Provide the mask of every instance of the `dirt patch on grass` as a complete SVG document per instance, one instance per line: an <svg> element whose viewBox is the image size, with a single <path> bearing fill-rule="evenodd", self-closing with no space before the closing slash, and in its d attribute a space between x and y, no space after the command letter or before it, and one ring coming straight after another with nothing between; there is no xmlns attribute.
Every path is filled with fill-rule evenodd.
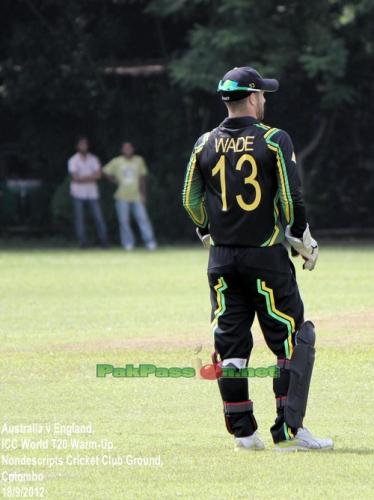
<svg viewBox="0 0 374 500"><path fill-rule="evenodd" d="M41 345L30 348L26 346L20 349L0 349L0 352L55 352L64 351L87 352L101 352L117 350L162 351L182 350L187 349L193 353L202 349L213 350L213 337L209 331L209 325L205 330L198 333L184 334L184 338L167 336L161 337L130 338L122 337L90 340L85 342L77 342ZM358 313L342 314L316 317L312 319L316 326L318 346L330 346L341 347L353 345L374 345L374 310L369 310ZM266 346L257 321L252 328L255 346Z"/></svg>
<svg viewBox="0 0 374 500"><path fill-rule="evenodd" d="M318 317L314 319L317 332L318 344L328 346L332 345L337 346L345 346L359 344L370 345L374 345L374 310L368 310L357 313L352 313Z"/></svg>
<svg viewBox="0 0 374 500"><path fill-rule="evenodd" d="M365 312L316 317L313 319L317 331L318 345L323 346L342 346L356 344L374 345L374 311L363 311ZM151 350L165 350L188 349L195 350L199 344L203 348L212 348L213 344L213 339L208 329L200 335L195 334L188 339L174 338L120 338L90 341L82 343L67 343L50 346L50 350L97 351L102 351L120 349L153 351ZM265 345L263 337L256 320L253 328L253 332L256 345Z"/></svg>
<svg viewBox="0 0 374 500"><path fill-rule="evenodd" d="M191 351L195 350L200 345L202 348L212 346L212 342L210 342L208 338L202 336L201 338L197 337L192 338L189 340L185 340L170 338L141 338L137 339L131 338L119 338L103 340L97 340L80 343L68 343L52 345L48 348L53 351L57 351L66 350L90 352L94 351L121 350L143 350L147 351L162 350L191 349Z"/></svg>

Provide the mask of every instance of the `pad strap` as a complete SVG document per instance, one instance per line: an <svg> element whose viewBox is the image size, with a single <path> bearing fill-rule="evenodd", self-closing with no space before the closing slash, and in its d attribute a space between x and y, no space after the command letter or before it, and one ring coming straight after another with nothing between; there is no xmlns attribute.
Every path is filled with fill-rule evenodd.
<svg viewBox="0 0 374 500"><path fill-rule="evenodd" d="M253 412L253 402L250 400L247 401L237 402L232 403L228 402L224 402L224 411L225 415L230 415L240 413L249 412L247 411Z"/></svg>
<svg viewBox="0 0 374 500"><path fill-rule="evenodd" d="M257 423L253 414L253 404L251 400L245 400L247 401L235 402L224 402L224 414L226 426L229 433L235 435L235 437L243 437L251 435L257 428Z"/></svg>
<svg viewBox="0 0 374 500"><path fill-rule="evenodd" d="M276 408L279 409L284 408L286 404L286 396L281 396L276 398Z"/></svg>
<svg viewBox="0 0 374 500"><path fill-rule="evenodd" d="M277 361L277 367L281 369L284 369L289 370L290 368L290 364L291 360L289 359L278 358Z"/></svg>

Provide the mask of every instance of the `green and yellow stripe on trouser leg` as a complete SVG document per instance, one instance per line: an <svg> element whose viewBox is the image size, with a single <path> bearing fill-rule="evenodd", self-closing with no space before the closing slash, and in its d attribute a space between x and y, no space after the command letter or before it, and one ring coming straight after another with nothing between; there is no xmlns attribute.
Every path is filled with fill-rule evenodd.
<svg viewBox="0 0 374 500"><path fill-rule="evenodd" d="M214 334L216 329L218 325L218 320L221 315L226 311L226 304L225 299L224 292L227 288L227 285L223 277L219 277L217 283L214 287L215 293L215 298L217 306L213 313L213 319L211 325Z"/></svg>
<svg viewBox="0 0 374 500"><path fill-rule="evenodd" d="M290 360L293 352L293 339L292 337L295 332L295 319L281 311L276 307L273 289L267 286L265 281L257 279L257 292L265 297L267 313L272 318L281 323L286 327L288 335L287 336L283 343L284 354L286 360ZM284 436L286 440L292 439L292 432L283 420L282 424Z"/></svg>

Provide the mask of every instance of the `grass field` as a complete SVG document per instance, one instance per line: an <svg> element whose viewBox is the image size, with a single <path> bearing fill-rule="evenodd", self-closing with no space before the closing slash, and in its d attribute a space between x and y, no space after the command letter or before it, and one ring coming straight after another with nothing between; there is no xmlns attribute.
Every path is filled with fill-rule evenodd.
<svg viewBox="0 0 374 500"><path fill-rule="evenodd" d="M203 362L209 362L212 340L209 325L209 299L205 273L207 254L201 249L164 249L151 254L142 251L126 254L120 251L18 250L3 251L0 256L1 275L0 422L11 424L29 423L93 424L93 436L77 436L81 441L114 442L110 456L151 457L160 456L161 465L96 465L41 467L3 465L4 457L56 457L66 461L68 456L100 456L109 454L105 449L89 450L53 449L50 435L8 435L3 432L0 438L17 438L17 450L1 450L0 473L35 471L44 473L45 497L53 499L195 498L202 499L240 498L247 499L294 498L374 498L374 264L374 250L370 247L322 248L316 272L298 272L307 317L314 320L317 330L317 355L306 424L316 435L334 437L336 450L322 454L274 454L268 430L275 415L270 378L251 379L251 393L261 434L266 442L267 451L255 454L234 452L232 438L225 430L216 382L196 379L136 378L95 378L96 363L108 363L118 367L127 364L151 363L160 366L189 366L196 361L195 347L200 344L204 347L199 355ZM255 344L252 366L269 366L274 360L266 348L256 324L254 330ZM48 450L23 450L21 440L25 437L48 440ZM25 485L1 481L0 496L4 494L3 487Z"/></svg>

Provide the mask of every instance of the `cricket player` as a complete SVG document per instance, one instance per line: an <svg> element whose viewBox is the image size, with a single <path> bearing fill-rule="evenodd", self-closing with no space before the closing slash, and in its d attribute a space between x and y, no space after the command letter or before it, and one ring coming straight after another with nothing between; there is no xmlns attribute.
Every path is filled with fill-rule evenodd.
<svg viewBox="0 0 374 500"><path fill-rule="evenodd" d="M183 205L197 228L197 233L205 246L210 246L208 272L212 309L212 324L215 346L215 358L221 367L230 367L236 373L247 366L253 345L251 327L256 313L267 345L276 356L279 375L273 382L277 415L271 432L276 451L321 450L334 448L332 440L316 438L303 425L315 355L315 329L313 323L304 319L304 311L295 276L295 269L288 255L287 242L304 260L304 269L314 270L318 255L318 245L311 235L301 192L293 145L289 136L285 131L263 124L265 92L276 92L279 86L278 80L264 78L252 67L239 67L226 73L218 86L218 91L228 110L228 117L216 128L200 137L194 147L187 169L183 192ZM220 376L218 383L223 402L225 420L228 431L234 435L237 449L260 450L265 447L256 431L257 425L248 391L248 377L229 378Z"/></svg>

